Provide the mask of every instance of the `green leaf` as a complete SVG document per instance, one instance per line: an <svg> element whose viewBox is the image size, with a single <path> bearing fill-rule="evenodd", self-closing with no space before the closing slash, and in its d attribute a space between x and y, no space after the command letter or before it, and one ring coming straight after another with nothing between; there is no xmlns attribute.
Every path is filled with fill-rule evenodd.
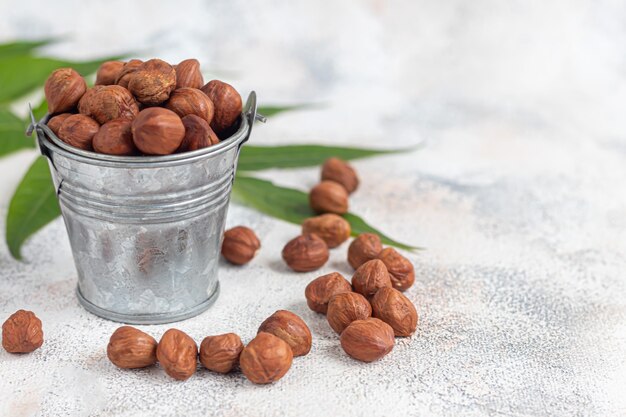
<svg viewBox="0 0 626 417"><path fill-rule="evenodd" d="M250 145L245 145L242 149L239 159L238 165L238 169L242 171L253 171L274 168L290 168L316 166L323 164L325 160L331 157L336 157L345 160L350 160L378 155L397 153L410 151L410 149L385 150L315 145L258 146Z"/></svg>
<svg viewBox="0 0 626 417"><path fill-rule="evenodd" d="M56 40L51 38L49 39L45 39L34 41L18 41L0 44L0 59L12 56L19 55L25 55L31 53L35 49L52 43Z"/></svg>
<svg viewBox="0 0 626 417"><path fill-rule="evenodd" d="M316 215L309 207L307 194L299 190L278 186L269 181L237 174L233 189L233 200L256 209L268 215L299 225L307 218ZM396 241L369 225L360 217L351 213L342 216L351 224L353 237L364 232L379 234L381 241L385 244L408 250L415 250L421 248Z"/></svg>
<svg viewBox="0 0 626 417"><path fill-rule="evenodd" d="M6 241L11 254L17 259L21 259L21 248L26 239L60 215L60 211L48 166L47 161L44 157L38 157L31 166L19 185L10 203L6 224Z"/></svg>
<svg viewBox="0 0 626 417"><path fill-rule="evenodd" d="M271 117L284 112L300 110L313 107L313 105L309 104L298 104L296 105L276 106L272 105L260 106L257 108L257 112L266 117Z"/></svg>
<svg viewBox="0 0 626 417"><path fill-rule="evenodd" d="M47 103L48 102L44 99L37 107L33 108L33 113L35 117L35 120L38 121L46 115L48 108ZM28 114L26 118L26 122L27 126L31 122L30 118L30 114Z"/></svg>
<svg viewBox="0 0 626 417"><path fill-rule="evenodd" d="M27 124L22 120L5 108L0 108L0 157L25 148L34 148L34 141L30 138L26 137L25 133Z"/></svg>

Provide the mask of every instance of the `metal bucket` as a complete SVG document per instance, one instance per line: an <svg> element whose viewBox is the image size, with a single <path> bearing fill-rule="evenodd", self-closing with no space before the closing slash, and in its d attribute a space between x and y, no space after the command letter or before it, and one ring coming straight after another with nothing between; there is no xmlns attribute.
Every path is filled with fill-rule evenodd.
<svg viewBox="0 0 626 417"><path fill-rule="evenodd" d="M248 98L237 131L219 144L192 152L154 157L124 157L99 154L74 148L64 143L45 125L47 118L33 125L41 152L47 158L68 234L78 275L77 295L80 302L89 312L114 321L137 324L154 324L178 321L197 315L210 307L219 294L218 263L231 190L241 146L249 139L256 115L256 96L253 91Z"/></svg>

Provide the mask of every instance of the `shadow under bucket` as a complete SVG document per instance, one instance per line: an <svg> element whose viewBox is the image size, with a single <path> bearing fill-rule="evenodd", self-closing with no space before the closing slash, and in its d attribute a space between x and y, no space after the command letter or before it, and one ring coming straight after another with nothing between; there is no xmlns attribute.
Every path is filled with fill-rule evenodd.
<svg viewBox="0 0 626 417"><path fill-rule="evenodd" d="M154 157L126 157L106 155L81 150L63 143L45 124L46 119L33 125L42 154L47 157L63 218L67 229L78 276L77 296L80 302L88 311L110 320L134 324L156 324L178 321L200 314L213 303L219 294L218 267L221 245L231 190L241 146L248 140L256 118L264 119L256 114L256 96L253 91L249 96L236 132L218 144L192 152Z"/></svg>

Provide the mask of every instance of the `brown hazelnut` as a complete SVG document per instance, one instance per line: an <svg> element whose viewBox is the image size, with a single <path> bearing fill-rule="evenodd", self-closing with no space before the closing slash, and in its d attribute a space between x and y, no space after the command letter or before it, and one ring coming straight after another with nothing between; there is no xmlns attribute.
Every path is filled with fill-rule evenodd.
<svg viewBox="0 0 626 417"><path fill-rule="evenodd" d="M71 113L63 113L53 117L47 122L47 126L52 130L54 134L58 136L58 133L62 124L68 117L72 115Z"/></svg>
<svg viewBox="0 0 626 417"><path fill-rule="evenodd" d="M244 347L242 342L239 336L233 333L225 334L207 337L201 342L199 356L200 361L204 367L214 372L223 373L227 373L234 369L239 362L239 357Z"/></svg>
<svg viewBox="0 0 626 417"><path fill-rule="evenodd" d="M158 105L166 101L176 86L176 73L173 67L169 64L159 59L151 59L140 65L132 75L128 84L128 89L140 103L150 106Z"/></svg>
<svg viewBox="0 0 626 417"><path fill-rule="evenodd" d="M182 60L178 65L175 66L176 74L176 88L189 87L196 89L200 89L204 84L203 78L198 60L193 59Z"/></svg>
<svg viewBox="0 0 626 417"><path fill-rule="evenodd" d="M359 184L359 179L353 167L343 160L336 158L330 158L322 165L321 176L321 180L324 181L326 180L333 181L342 185L349 194L353 193L357 188Z"/></svg>
<svg viewBox="0 0 626 417"><path fill-rule="evenodd" d="M59 130L58 137L66 143L77 148L90 151L93 149L92 144L93 138L101 126L96 121L87 116L80 114L74 114L65 119Z"/></svg>
<svg viewBox="0 0 626 417"><path fill-rule="evenodd" d="M80 99L87 89L86 82L78 72L70 68L61 68L52 72L46 81L44 89L45 95L48 105L48 112L52 114L58 113L67 112L76 107Z"/></svg>
<svg viewBox="0 0 626 417"><path fill-rule="evenodd" d="M378 235L371 233L363 233L352 241L348 249L348 253L347 257L349 263L355 270L364 263L370 260L375 259L382 250L382 246L381 241Z"/></svg>
<svg viewBox="0 0 626 417"><path fill-rule="evenodd" d="M341 334L346 327L355 320L360 320L365 319L371 316L372 309L367 299L360 294L352 292L344 292L332 296L328 304L327 317L328 322L331 327L336 333Z"/></svg>
<svg viewBox="0 0 626 417"><path fill-rule="evenodd" d="M175 90L171 95L165 106L167 108L173 111L181 117L191 114L195 114L210 123L214 113L214 106L210 99L198 89L183 87Z"/></svg>
<svg viewBox="0 0 626 417"><path fill-rule="evenodd" d="M129 369L146 367L155 364L157 360L156 354L157 344L156 340L151 336L140 330L130 326L122 326L113 333L107 347L107 355L110 361L119 368Z"/></svg>
<svg viewBox="0 0 626 417"><path fill-rule="evenodd" d="M133 140L131 128L132 120L124 118L112 120L102 125L96 134L93 139L93 147L96 152L112 155L133 155L137 153Z"/></svg>
<svg viewBox="0 0 626 417"><path fill-rule="evenodd" d="M153 107L142 110L135 119L132 124L133 139L136 147L145 154L156 155L167 155L176 151L180 146L185 134L185 128L179 116L170 110L158 107Z"/></svg>
<svg viewBox="0 0 626 417"><path fill-rule="evenodd" d="M326 314L330 298L335 295L340 293L351 292L352 290L351 284L339 273L333 272L319 277L310 282L305 289L305 295L309 308L314 311L319 313Z"/></svg>
<svg viewBox="0 0 626 417"><path fill-rule="evenodd" d="M299 272L306 272L318 269L328 261L329 255L328 245L319 237L313 234L305 234L297 237L288 242L282 250L282 255L283 259L292 270Z"/></svg>
<svg viewBox="0 0 626 417"><path fill-rule="evenodd" d="M367 297L374 295L380 288L392 286L389 274L383 262L377 259L374 259L366 262L356 270L352 278L352 285L355 291Z"/></svg>
<svg viewBox="0 0 626 417"><path fill-rule="evenodd" d="M108 61L101 64L96 74L96 78L95 85L111 85L116 83L116 81L125 65L125 63L120 61Z"/></svg>
<svg viewBox="0 0 626 417"><path fill-rule="evenodd" d="M200 149L219 143L219 139L205 120L193 114L189 114L181 119L185 128L185 135L181 144L177 151L178 153L183 152L194 151Z"/></svg>
<svg viewBox="0 0 626 417"><path fill-rule="evenodd" d="M329 248L335 248L348 239L351 233L351 228L349 222L340 216L335 214L329 213L309 218L304 221L302 225L302 233L305 234L314 233L323 239L327 244Z"/></svg>
<svg viewBox="0 0 626 417"><path fill-rule="evenodd" d="M158 361L168 375L177 380L185 380L192 376L196 371L198 351L197 345L193 339L185 333L176 329L169 329L163 335L157 347L156 353Z"/></svg>
<svg viewBox="0 0 626 417"><path fill-rule="evenodd" d="M347 354L355 359L365 362L371 362L381 358L388 354L393 348L395 343L393 330L389 325L378 319L374 318L370 318L363 320L357 320L351 323L342 333L340 338L341 346Z"/></svg>
<svg viewBox="0 0 626 417"><path fill-rule="evenodd" d="M5 350L10 353L29 353L39 348L43 343L43 337L42 324L40 320L32 311L18 310L5 321L2 326L2 345Z"/></svg>
<svg viewBox="0 0 626 417"><path fill-rule="evenodd" d="M118 118L135 118L139 111L138 105L128 90L118 85L109 85L105 86L96 86L88 91L79 102L78 106L79 112L92 118L102 124Z"/></svg>
<svg viewBox="0 0 626 417"><path fill-rule="evenodd" d="M378 258L384 263L389 273L393 287L401 291L405 291L413 285L415 278L414 266L409 260L392 248L386 248L378 254Z"/></svg>
<svg viewBox="0 0 626 417"><path fill-rule="evenodd" d="M322 181L319 184L312 188L309 194L309 199L310 207L315 211L319 213L326 213L345 214L348 210L348 194L344 187L337 183L332 181Z"/></svg>
<svg viewBox="0 0 626 417"><path fill-rule="evenodd" d="M303 356L309 353L312 343L312 336L310 330L305 322L297 315L289 311L283 310L278 310L263 322L259 327L258 332L265 332L270 333L284 340L290 347L294 356Z"/></svg>
<svg viewBox="0 0 626 417"><path fill-rule="evenodd" d="M242 99L238 92L230 85L224 82L217 80L212 80L200 89L211 99L215 107L215 113L211 123L211 127L215 132L220 133L233 125L240 115L242 111Z"/></svg>
<svg viewBox="0 0 626 417"><path fill-rule="evenodd" d="M135 72L143 63L143 61L137 59L133 59L125 63L117 77L115 84L119 85L125 88L128 88L129 82L131 78Z"/></svg>
<svg viewBox="0 0 626 417"><path fill-rule="evenodd" d="M236 265L242 265L248 263L255 256L261 245L258 238L252 229L244 226L238 226L225 231L221 252L225 259Z"/></svg>
<svg viewBox="0 0 626 417"><path fill-rule="evenodd" d="M399 291L393 288L386 287L380 289L374 296L371 301L373 316L382 320L392 327L396 336L410 336L415 332L418 321L418 315L414 305L410 300Z"/></svg>
<svg viewBox="0 0 626 417"><path fill-rule="evenodd" d="M292 350L287 343L278 337L266 332L261 332L244 348L240 356L240 367L245 376L252 382L258 384L265 384L274 382L280 379L287 373L291 366L293 358L293 354Z"/></svg>

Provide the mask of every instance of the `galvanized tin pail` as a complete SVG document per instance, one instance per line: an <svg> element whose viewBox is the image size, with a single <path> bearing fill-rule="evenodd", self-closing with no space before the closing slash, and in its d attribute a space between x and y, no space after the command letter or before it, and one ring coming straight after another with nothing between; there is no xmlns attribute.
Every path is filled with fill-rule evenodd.
<svg viewBox="0 0 626 417"><path fill-rule="evenodd" d="M240 149L249 138L256 115L256 96L253 91L248 98L237 131L219 144L192 152L154 157L124 157L99 154L74 148L59 140L46 125L47 118L33 125L42 154L47 157L69 238L78 275L77 298L87 310L99 316L116 321L139 324L153 324L177 321L194 316L207 309L219 294L218 263L226 216Z"/></svg>

